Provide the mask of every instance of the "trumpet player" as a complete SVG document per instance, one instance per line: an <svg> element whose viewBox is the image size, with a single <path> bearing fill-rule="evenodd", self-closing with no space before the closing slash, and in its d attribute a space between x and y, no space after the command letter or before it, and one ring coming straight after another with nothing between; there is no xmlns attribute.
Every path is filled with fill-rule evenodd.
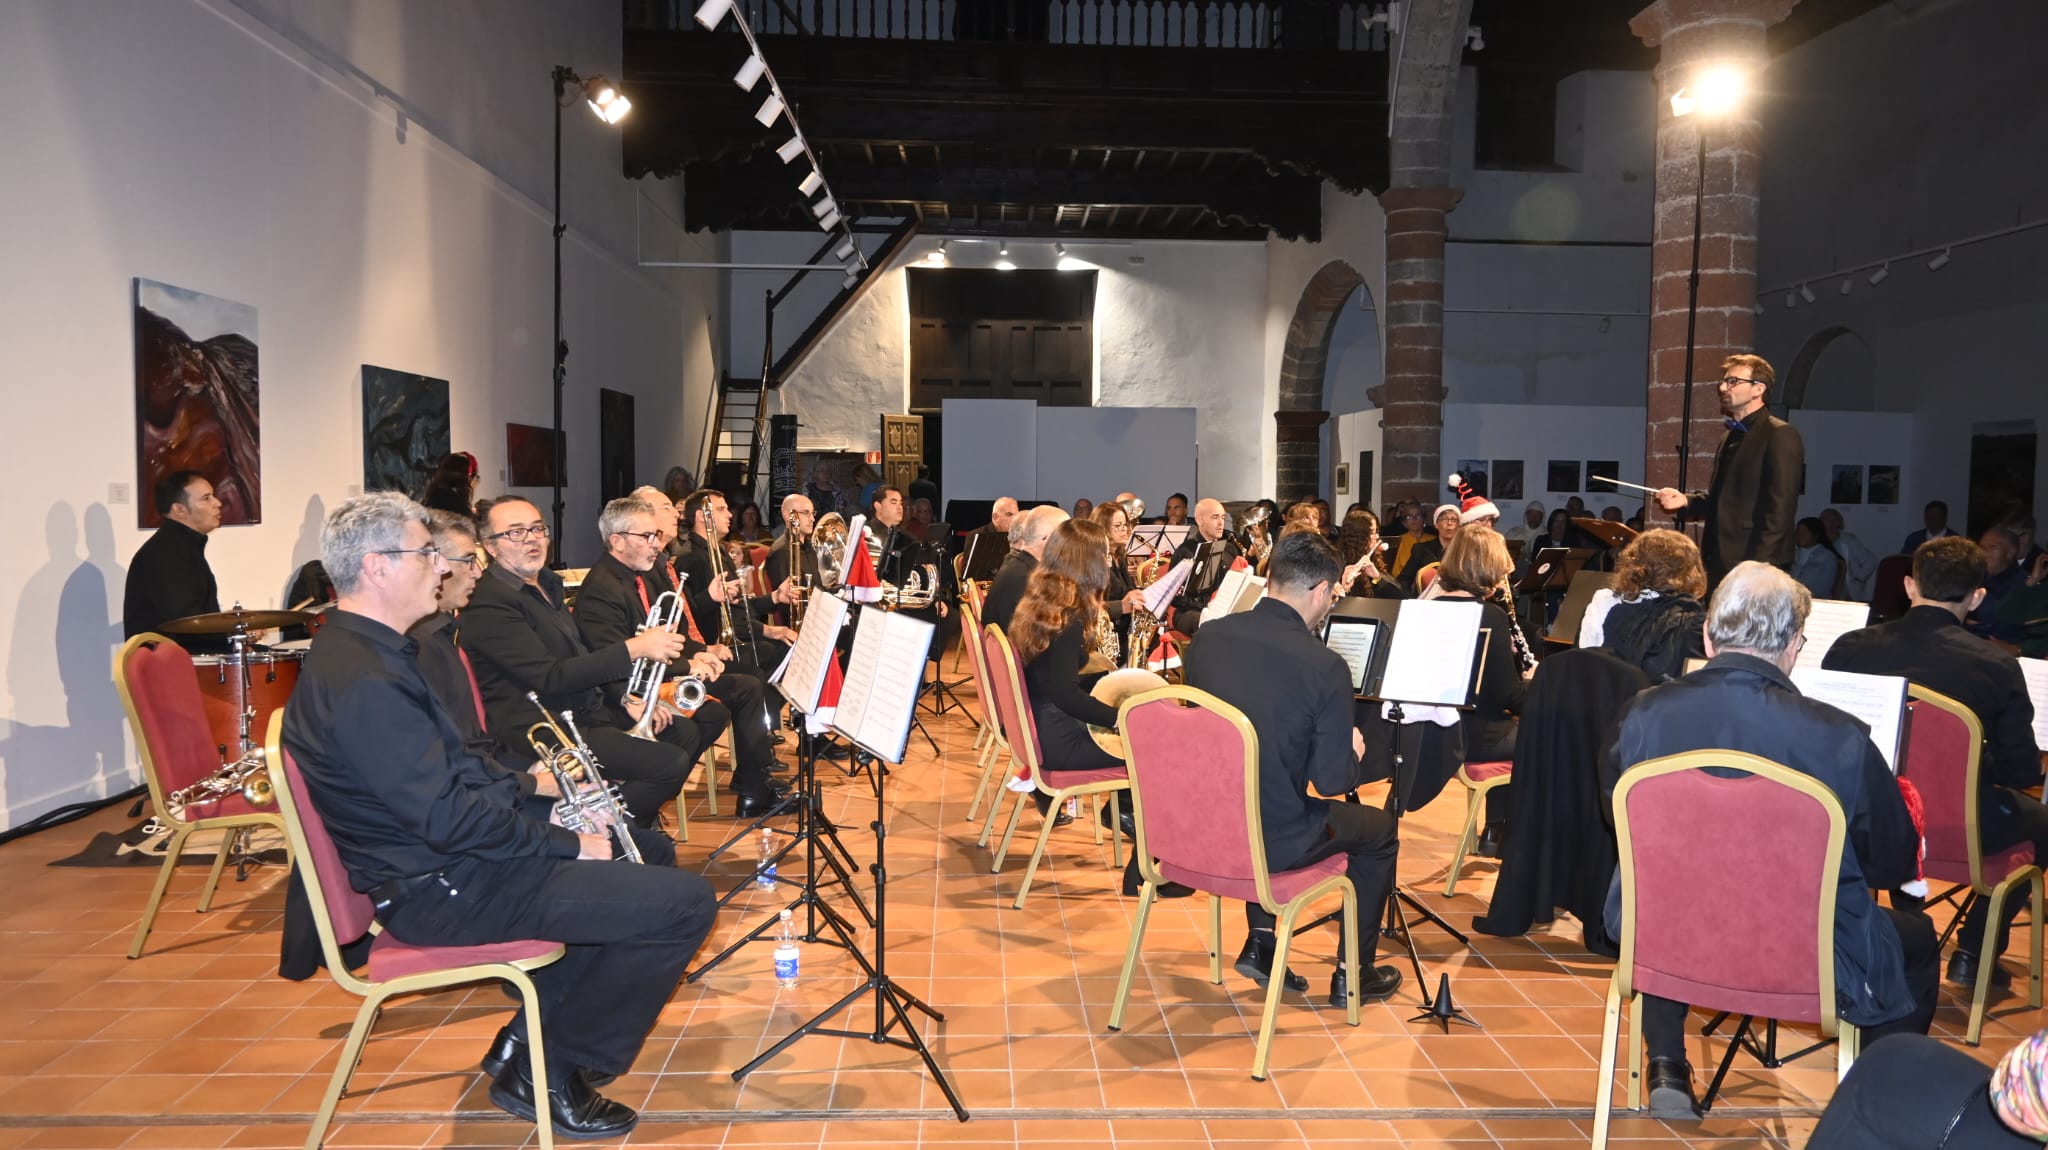
<svg viewBox="0 0 2048 1150"><path fill-rule="evenodd" d="M808 553L816 523L815 508L810 498L800 493L793 493L785 497L781 505L781 514L784 530L772 543L764 563L770 585L780 587L786 582L793 582L796 596L801 597L806 575L810 576L810 584L814 590L819 584L815 558Z"/></svg>
<svg viewBox="0 0 2048 1150"><path fill-rule="evenodd" d="M523 1011L501 1031L483 1057L494 1105L531 1121L544 1104L555 1131L569 1138L618 1138L637 1124L636 1112L597 1093L600 1085L627 1071L715 917L714 895L703 877L668 866L613 866L610 835L575 833L540 816L517 782L470 751L451 715L424 678L403 630L437 610L436 593L449 567L430 535L425 510L402 495L384 492L349 499L328 518L322 534L322 559L340 598L308 656L285 718L283 738L356 890L369 895L378 921L395 937L424 946L473 946L526 938L566 943L566 957L534 972L546 1040L548 1086L544 1102L530 1076Z"/></svg>
<svg viewBox="0 0 2048 1150"><path fill-rule="evenodd" d="M766 689L760 679L736 665L725 648L706 643L706 618L697 613L687 587L695 578L685 577L678 630L685 643L679 657L668 659L672 676L692 675L702 680L710 695L689 717L673 716L656 731L657 737L691 749L709 746L729 724L734 731L735 761L731 785L739 817L752 818L773 808L786 791L769 777L776 764L767 724ZM663 533L655 510L644 498L630 496L607 504L598 524L608 552L590 570L579 593L575 621L584 641L592 648L605 648L638 635L669 586L660 562ZM627 710L623 681L607 685L607 697L617 711Z"/></svg>
<svg viewBox="0 0 2048 1150"><path fill-rule="evenodd" d="M608 775L617 781L635 822L654 827L661 808L680 793L692 761L708 740L699 740L697 727L687 723L662 742L635 739L626 732L640 716L641 708L613 708L602 688L626 680L636 660L649 657L671 663L683 655L688 640L665 630L623 635L598 648L588 645L565 604L562 578L546 566L549 534L538 508L522 498L508 497L488 502L481 513L482 540L492 564L479 578L462 621L462 646L470 657L486 709L489 728L513 758L524 763L533 753L521 735L532 722L533 706L524 696L533 690L551 712L572 711ZM666 715L656 716L656 727L669 726Z"/></svg>
<svg viewBox="0 0 2048 1150"><path fill-rule="evenodd" d="M768 595L749 597L725 549L732 516L723 493L702 488L687 498L680 510L680 520L687 532L677 566L691 611L706 634L724 648L719 656L742 672L763 680L785 657L795 634L780 626L764 622L776 606L789 604L797 595L794 583L787 577ZM726 644L725 631L731 631L731 642Z"/></svg>

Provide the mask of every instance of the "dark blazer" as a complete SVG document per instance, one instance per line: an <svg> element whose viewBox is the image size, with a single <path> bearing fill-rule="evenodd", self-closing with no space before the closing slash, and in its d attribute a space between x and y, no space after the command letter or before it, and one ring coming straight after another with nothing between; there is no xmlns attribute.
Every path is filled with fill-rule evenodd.
<svg viewBox="0 0 2048 1150"><path fill-rule="evenodd" d="M1169 605L1177 612L1200 612L1205 610L1223 578L1242 554L1241 545L1234 535L1226 534L1222 541L1225 545L1220 554L1205 564L1199 562L1179 595ZM1206 543L1197 532L1190 534L1174 552L1172 558L1173 565L1201 554ZM1177 617L1173 624L1176 630L1191 633L1194 628Z"/></svg>
<svg viewBox="0 0 2048 1150"><path fill-rule="evenodd" d="M1260 805L1264 838L1270 861L1276 867L1292 866L1325 838L1330 800L1307 794L1310 784L1322 795L1345 796L1363 781L1361 764L1353 751L1353 695L1350 672L1342 657L1321 642L1291 606L1267 597L1246 611L1218 617L1201 628L1184 654L1186 683L1213 694L1244 712L1259 737Z"/></svg>
<svg viewBox="0 0 2048 1150"><path fill-rule="evenodd" d="M666 590L665 580L633 571L608 553L592 564L580 588L573 617L586 649L595 651L622 644L639 632L653 600ZM623 678L601 685L608 706L623 716L620 704L627 681ZM703 644L689 642L677 665L703 650ZM679 633L687 633L685 627L679 623Z"/></svg>
<svg viewBox="0 0 2048 1150"><path fill-rule="evenodd" d="M607 705L602 688L629 676L632 661L622 642L592 651L582 638L574 618L563 605L563 585L558 573L544 569L538 574L539 589L525 584L496 564L483 574L462 617L462 644L471 659L485 703L489 729L518 758L528 754L523 738L514 738L540 718L524 694L535 690L550 711L574 710L579 716L608 725L624 725L624 719Z"/></svg>
<svg viewBox="0 0 2048 1150"><path fill-rule="evenodd" d="M1744 431L1729 431L1718 452L1709 490L1690 493L1688 513L1705 518L1706 528L1702 549L1709 580L1716 583L1736 564L1753 559L1789 569L1795 550L1794 536L1799 492L1804 472L1804 442L1798 430L1762 407L1741 421Z"/></svg>
<svg viewBox="0 0 2048 1150"><path fill-rule="evenodd" d="M1416 544L1411 548L1408 562L1397 576L1400 583L1411 594L1416 591L1417 577L1422 568L1432 563L1440 563L1444 555L1445 545L1441 539L1435 537Z"/></svg>
<svg viewBox="0 0 2048 1150"><path fill-rule="evenodd" d="M1037 568L1038 558L1026 551L1017 550L1011 552L997 573L985 597L981 621L985 625L993 624L1001 628L1007 635L1016 608L1027 588L1031 573Z"/></svg>
<svg viewBox="0 0 2048 1150"><path fill-rule="evenodd" d="M1920 841L1894 777L1860 721L1827 704L1805 698L1775 665L1743 653L1722 653L1697 672L1637 694L1622 714L1615 743L1608 749L1606 779L1653 758L1715 747L1754 754L1813 777L1835 792L1846 817L1848 834L1839 875L1835 929L1837 991L1843 1019L1862 1027L1907 1017L1916 1005L1905 978L1903 946L1897 932L1871 895L1871 888L1890 889L1915 878ZM1747 849L1739 834L1710 844L1725 852ZM1619 937L1619 923L1608 922L1609 933Z"/></svg>
<svg viewBox="0 0 2048 1150"><path fill-rule="evenodd" d="M2043 774L2033 732L2033 707L2016 660L1984 639L1971 635L1949 610L1933 606L1917 606L1898 619L1841 635L1827 653L1822 666L1831 670L1902 676L1917 684L1956 700L1977 715L1985 736L1980 777L1986 789L1980 808L1980 828L1986 850L2002 850L2028 836L2007 825L1996 788L2025 789L2042 783Z"/></svg>

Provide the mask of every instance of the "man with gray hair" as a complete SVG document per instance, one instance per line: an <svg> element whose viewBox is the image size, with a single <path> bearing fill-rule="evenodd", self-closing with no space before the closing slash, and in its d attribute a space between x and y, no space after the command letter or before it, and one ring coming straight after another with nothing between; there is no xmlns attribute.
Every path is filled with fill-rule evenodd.
<svg viewBox="0 0 2048 1150"><path fill-rule="evenodd" d="M1071 517L1066 511L1055 505L1044 505L1019 514L1013 519L1009 532L1010 553L997 573L985 599L981 623L999 625L1007 634L1013 616L1048 541L1059 525Z"/></svg>
<svg viewBox="0 0 2048 1150"><path fill-rule="evenodd" d="M1644 691L1625 708L1603 770L1603 788L1610 800L1620 773L1647 760L1693 751L1724 750L1751 753L1817 779L1837 796L1849 830L1840 867L1834 926L1836 985L1840 1017L1860 1029L1865 1043L1895 1032L1926 1033L1937 1003L1939 950L1931 923L1923 913L1878 906L1870 890L1896 888L1916 878L1919 840L1895 779L1863 723L1830 705L1802 696L1788 675L1801 651L1812 596L1785 572L1767 563L1746 560L1732 569L1713 594L1705 627L1706 666L1682 678ZM1686 1119L1698 1117L1684 1045L1687 1004L1646 995L1640 1008L1649 1057L1650 1109L1653 1117ZM1608 899L1607 931L1620 938L1619 877ZM1754 848L1738 836L1698 845L1729 854Z"/></svg>
<svg viewBox="0 0 2048 1150"><path fill-rule="evenodd" d="M404 630L436 610L437 590L449 566L430 536L426 511L402 495L383 491L349 499L329 517L322 535L323 561L339 597L309 653L284 720L284 740L355 890L368 895L387 936L422 946L479 946L528 938L566 943L564 958L534 972L546 1034L546 1110L556 1132L570 1138L617 1138L637 1124L636 1112L597 1093L595 1087L628 1070L716 915L714 896L704 878L666 866L614 866L611 834L571 832L534 807L518 779L476 756L421 671ZM530 1073L524 1012L517 1012L483 1058L493 1103L522 1119L535 1120L541 1098Z"/></svg>

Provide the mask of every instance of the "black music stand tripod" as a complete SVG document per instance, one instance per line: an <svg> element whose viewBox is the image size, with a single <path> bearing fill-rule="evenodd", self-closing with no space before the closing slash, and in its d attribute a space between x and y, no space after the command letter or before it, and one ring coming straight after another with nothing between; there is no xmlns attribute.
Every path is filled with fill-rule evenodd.
<svg viewBox="0 0 2048 1150"><path fill-rule="evenodd" d="M885 800L885 771L878 768L879 755L847 736L853 743L856 760L866 760L877 814L871 825L876 837L876 859L869 869L875 880L873 962L861 961L869 976L864 982L745 1065L732 1072L732 1080L738 1081L807 1035L816 1034L861 1039L916 1051L941 1089L959 1120L966 1123L970 1116L908 1013L913 1008L941 1023L944 1016L891 981L886 971L886 864L887 810ZM874 1026L867 1030L827 1028L823 1024L871 994L875 1012ZM891 1032L900 1026L901 1036Z"/></svg>
<svg viewBox="0 0 2048 1150"><path fill-rule="evenodd" d="M1455 1006L1445 1003L1440 1009L1427 985L1404 905L1451 936L1461 945L1469 946L1469 938L1409 893L1397 877L1386 907L1382 937L1399 938L1408 953L1417 981L1424 1011L1408 1021L1441 1021L1447 1030L1450 1021L1455 1020L1483 1029L1477 1021ZM1407 724L1401 701L1388 699L1388 720L1395 724L1392 780L1385 807L1400 823L1405 813L1407 789L1412 785L1416 754L1404 753L1403 740L1410 726L1418 727L1416 742L1419 750L1420 736L1419 724ZM1449 999L1449 974L1444 974L1440 987L1442 997Z"/></svg>

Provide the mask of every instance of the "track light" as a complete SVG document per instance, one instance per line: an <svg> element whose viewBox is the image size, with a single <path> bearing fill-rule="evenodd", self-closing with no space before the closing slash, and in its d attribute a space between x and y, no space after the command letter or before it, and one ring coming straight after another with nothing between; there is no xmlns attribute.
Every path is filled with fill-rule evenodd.
<svg viewBox="0 0 2048 1150"><path fill-rule="evenodd" d="M1054 245L1054 252L1056 257L1060 258L1064 258L1067 253L1063 243L1056 242Z"/></svg>
<svg viewBox="0 0 2048 1150"><path fill-rule="evenodd" d="M1785 293L1784 302L1784 306L1789 309L1795 307L1797 303L1797 297L1795 291L1789 290Z"/></svg>
<svg viewBox="0 0 2048 1150"><path fill-rule="evenodd" d="M800 192L803 196L808 197L816 193L823 184L822 178L814 169L800 182L799 187Z"/></svg>
<svg viewBox="0 0 2048 1150"><path fill-rule="evenodd" d="M821 219L830 214L836 212L836 205L831 197L827 196L811 206L815 215Z"/></svg>
<svg viewBox="0 0 2048 1150"><path fill-rule="evenodd" d="M587 102L593 113L607 124L616 124L630 112L632 104L609 80L602 76L594 76L582 81L583 91Z"/></svg>
<svg viewBox="0 0 2048 1150"><path fill-rule="evenodd" d="M1928 267L1930 271L1937 271L1949 264L1951 257L1951 249L1945 249L1928 261Z"/></svg>
<svg viewBox="0 0 2048 1150"><path fill-rule="evenodd" d="M1840 284L1839 291L1841 295L1846 296L1851 294L1853 289L1853 277L1845 277Z"/></svg>
<svg viewBox="0 0 2048 1150"><path fill-rule="evenodd" d="M1872 285L1877 285L1884 281L1888 276L1888 263L1881 266L1870 274L1867 281Z"/></svg>
<svg viewBox="0 0 2048 1150"><path fill-rule="evenodd" d="M834 208L818 221L822 230L830 231L838 227L842 218L839 212Z"/></svg>
<svg viewBox="0 0 2048 1150"><path fill-rule="evenodd" d="M850 238L841 243L834 253L835 258L843 263L852 258L856 250L855 244Z"/></svg>
<svg viewBox="0 0 2048 1150"><path fill-rule="evenodd" d="M767 68L765 62L759 55L750 55L734 76L734 83L743 91L752 91Z"/></svg>
<svg viewBox="0 0 2048 1150"><path fill-rule="evenodd" d="M1010 258L1010 250L1006 241L999 245L998 258L994 265L997 270L1004 271L1015 270L1016 265Z"/></svg>
<svg viewBox="0 0 2048 1150"><path fill-rule="evenodd" d="M771 92L755 115L755 119L764 126L771 126L782 113L785 106L782 98L779 93Z"/></svg>
<svg viewBox="0 0 2048 1150"><path fill-rule="evenodd" d="M1799 290L1800 297L1806 302L1810 304L1815 302L1816 297L1809 284L1802 284Z"/></svg>
<svg viewBox="0 0 2048 1150"><path fill-rule="evenodd" d="M926 257L927 262L935 266L944 266L948 263L947 246L947 241L940 240L936 249L928 253Z"/></svg>
<svg viewBox="0 0 2048 1150"><path fill-rule="evenodd" d="M731 10L731 0L707 0L696 9L695 20L706 29L715 29L727 12Z"/></svg>
<svg viewBox="0 0 2048 1150"><path fill-rule="evenodd" d="M796 135L777 148L777 154L785 164L792 162L804 154L805 145L801 135Z"/></svg>
<svg viewBox="0 0 2048 1150"><path fill-rule="evenodd" d="M845 277L842 282L842 290L850 290L857 285L860 279L859 273L850 271Z"/></svg>

